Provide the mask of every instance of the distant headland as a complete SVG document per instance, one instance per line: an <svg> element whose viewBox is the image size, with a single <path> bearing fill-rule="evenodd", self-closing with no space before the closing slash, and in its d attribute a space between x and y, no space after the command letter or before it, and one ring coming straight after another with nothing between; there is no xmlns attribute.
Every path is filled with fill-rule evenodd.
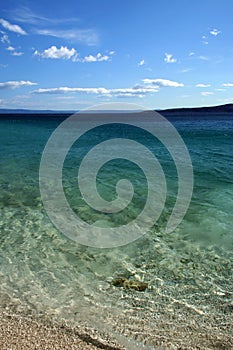
<svg viewBox="0 0 233 350"><path fill-rule="evenodd" d="M171 117L174 116L185 116L216 115L233 115L233 104L225 104L223 105L212 106L204 107L192 107L176 108L155 110L165 116ZM28 115L26 116L41 115L45 116L47 115L51 116L66 117L74 113L76 113L79 111L69 110L40 110L18 109L0 109L0 116L7 115ZM112 110L108 112L113 112Z"/></svg>
<svg viewBox="0 0 233 350"><path fill-rule="evenodd" d="M233 104L226 104L222 105L213 106L205 107L197 107L191 108L193 107L168 109L159 110L158 112L159 112L167 116L178 115L182 116L189 115L189 116L194 115L208 114L217 115L233 115Z"/></svg>

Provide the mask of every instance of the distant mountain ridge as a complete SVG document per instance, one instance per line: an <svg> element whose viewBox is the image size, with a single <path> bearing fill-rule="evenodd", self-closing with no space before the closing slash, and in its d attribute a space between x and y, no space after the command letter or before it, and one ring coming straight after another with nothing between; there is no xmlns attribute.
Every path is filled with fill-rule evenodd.
<svg viewBox="0 0 233 350"><path fill-rule="evenodd" d="M211 114L215 115L222 114L233 114L233 104L226 104L222 105L213 106L205 107L192 107L180 108L168 109L164 109L157 112L160 112L166 115L196 115L204 113L207 114Z"/></svg>
<svg viewBox="0 0 233 350"><path fill-rule="evenodd" d="M233 115L233 104L226 104L222 105L213 106L205 107L192 107L176 108L157 110L158 112L167 116L173 116L181 115L179 116L192 115L208 114L219 115L221 114L228 115L226 114ZM39 110L17 109L0 109L0 115L5 115L9 114L14 115L22 114L31 115L35 114L40 115L38 114L45 115L70 115L79 111L67 110Z"/></svg>
<svg viewBox="0 0 233 350"><path fill-rule="evenodd" d="M77 111L67 110L38 110L20 109L1 109L0 107L0 114L68 114L77 113Z"/></svg>

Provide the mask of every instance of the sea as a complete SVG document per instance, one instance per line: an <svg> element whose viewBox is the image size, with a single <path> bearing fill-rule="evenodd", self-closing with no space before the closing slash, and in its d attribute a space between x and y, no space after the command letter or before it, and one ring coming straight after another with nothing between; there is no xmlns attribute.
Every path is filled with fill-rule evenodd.
<svg viewBox="0 0 233 350"><path fill-rule="evenodd" d="M233 284L233 114L207 114L203 112L195 115L169 115L168 120L179 133L190 155L193 173L193 188L191 200L183 219L172 232L166 232L166 225L175 204L180 183L174 159L162 143L140 128L115 123L97 127L87 132L77 141L73 143L65 158L62 173L62 182L66 199L75 214L90 225L96 222L106 228L114 226L121 235L121 227L137 217L144 207L148 191L145 175L138 165L125 159L125 154L109 161L98 171L96 183L100 196L109 202L117 198L116 183L123 178L131 181L134 191L132 202L127 208L118 213L101 212L87 204L78 188L78 171L83 157L96 145L109 139L126 138L142 144L156 156L165 175L167 190L163 210L154 224L146 233L131 241L113 246L99 247L92 244L89 246L71 238L59 229L51 219L42 200L39 177L42 156L48 141L55 130L68 117L61 114L0 114L0 308L20 314L31 313L97 329L100 333L106 333L128 349L142 349L185 348L189 341L199 349L217 349L232 337ZM147 288L142 291L122 285L117 287L114 282L121 278L133 282L146 282ZM56 155L62 152L57 143Z"/></svg>

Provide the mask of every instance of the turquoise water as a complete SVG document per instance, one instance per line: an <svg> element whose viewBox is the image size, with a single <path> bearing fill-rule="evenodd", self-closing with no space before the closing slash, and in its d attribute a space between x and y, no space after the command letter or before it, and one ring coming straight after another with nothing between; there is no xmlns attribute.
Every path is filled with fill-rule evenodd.
<svg viewBox="0 0 233 350"><path fill-rule="evenodd" d="M67 198L73 210L89 223L99 220L107 220L117 227L135 218L143 207L147 192L146 183L141 170L124 160L111 161L101 170L98 181L99 191L106 200L115 199L115 183L124 175L133 182L135 193L131 207L115 215L99 213L85 204L77 188L77 168L82 158L93 145L110 137L130 137L145 144L156 154L166 174L168 190L165 208L159 220L149 233L139 240L122 247L111 249L97 249L83 246L70 240L55 228L44 210L39 188L39 168L42 152L50 135L60 123L61 119L37 116L29 118L24 116L6 117L1 116L0 121L0 233L0 304L14 304L19 311L31 309L38 313L46 313L75 322L91 324L116 336L121 343L128 339L153 346L157 344L153 329L163 328L172 322L177 325L190 320L205 329L207 321L215 329L229 332L220 327L218 320L227 323L231 317L230 311L222 306L232 304L233 282L233 214L233 117L225 116L173 118L172 122L183 138L191 156L194 173L194 187L192 200L184 220L172 234L164 234L166 222L174 205L178 187L176 169L170 156L164 146L138 130L113 126L94 131L84 137L71 148L64 165L63 184ZM143 293L111 286L111 280L119 276L148 282L149 288Z"/></svg>

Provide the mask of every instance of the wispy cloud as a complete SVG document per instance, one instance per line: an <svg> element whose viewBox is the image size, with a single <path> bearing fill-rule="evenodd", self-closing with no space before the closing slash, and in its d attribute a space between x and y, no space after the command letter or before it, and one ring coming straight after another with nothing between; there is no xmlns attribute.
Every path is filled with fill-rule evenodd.
<svg viewBox="0 0 233 350"><path fill-rule="evenodd" d="M181 73L187 73L193 70L193 68L185 68L181 70Z"/></svg>
<svg viewBox="0 0 233 350"><path fill-rule="evenodd" d="M0 85L0 89L14 89L19 88L25 86L32 86L37 85L37 83L33 83L35 82L20 80L22 81L13 81L1 82Z"/></svg>
<svg viewBox="0 0 233 350"><path fill-rule="evenodd" d="M5 49L11 52L9 53L13 56L21 56L25 53L16 50L13 46L9 46Z"/></svg>
<svg viewBox="0 0 233 350"><path fill-rule="evenodd" d="M209 61L210 59L209 57L202 55L197 55L196 53L192 52L191 52L187 55L191 58L189 59L197 59L205 61Z"/></svg>
<svg viewBox="0 0 233 350"><path fill-rule="evenodd" d="M18 51L20 52L14 51L10 54L13 56L15 56L19 57L25 54L23 53L25 52Z"/></svg>
<svg viewBox="0 0 233 350"><path fill-rule="evenodd" d="M27 34L25 30L23 30L20 26L16 24L12 24L8 22L8 21L1 18L0 19L0 23L3 27L5 29L9 31L14 32L18 34L25 35Z"/></svg>
<svg viewBox="0 0 233 350"><path fill-rule="evenodd" d="M145 65L145 60L143 59L139 61L141 62L138 63L139 66L141 66Z"/></svg>
<svg viewBox="0 0 233 350"><path fill-rule="evenodd" d="M31 32L39 35L50 36L58 38L64 39L71 42L78 42L86 45L91 46L97 45L99 41L99 37L97 31L91 28L77 28L77 22L81 21L77 17L61 18L54 17L50 18L39 13L35 13L29 8L25 6L22 6L15 9L12 13L12 17L17 21L22 23L26 23L31 25Z"/></svg>
<svg viewBox="0 0 233 350"><path fill-rule="evenodd" d="M35 33L41 35L50 36L64 39L68 40L72 42L77 42L85 44L89 46L93 46L98 44L99 40L98 36L95 30L91 29L66 29L62 30L48 29L35 29Z"/></svg>
<svg viewBox="0 0 233 350"><path fill-rule="evenodd" d="M61 94L73 92L83 92L89 94L108 94L110 90L108 90L102 87L96 88L91 88L73 87L75 88L67 87L59 87L57 88L40 88L37 90L33 91L33 93L40 94Z"/></svg>
<svg viewBox="0 0 233 350"><path fill-rule="evenodd" d="M101 53L97 53L95 56L91 55L88 55L83 58L76 57L75 61L84 62L97 62L110 61L111 59L111 55L102 55Z"/></svg>
<svg viewBox="0 0 233 350"><path fill-rule="evenodd" d="M211 35L216 36L220 34L222 32L220 30L216 29L212 29L210 32Z"/></svg>
<svg viewBox="0 0 233 350"><path fill-rule="evenodd" d="M203 96L206 96L213 95L213 92L203 91L205 92L201 92L202 97Z"/></svg>
<svg viewBox="0 0 233 350"><path fill-rule="evenodd" d="M153 86L145 86L137 85L131 88L122 88L110 89L110 94L113 94L114 96L121 97L143 97L147 94L154 93L158 92L158 88Z"/></svg>
<svg viewBox="0 0 233 350"><path fill-rule="evenodd" d="M152 84L153 86L162 87L183 87L184 85L185 84L181 83L178 82L165 79L151 79L145 78L147 79L143 79L144 84Z"/></svg>
<svg viewBox="0 0 233 350"><path fill-rule="evenodd" d="M203 44L208 45L208 40L207 42L208 38L206 35L205 35L202 36L203 42L202 40Z"/></svg>
<svg viewBox="0 0 233 350"><path fill-rule="evenodd" d="M0 41L4 44L10 44L10 41L8 36L5 32L1 31L0 30L1 36Z"/></svg>
<svg viewBox="0 0 233 350"><path fill-rule="evenodd" d="M178 60L172 57L174 56L171 54L165 53L165 55L164 62L169 63L174 63Z"/></svg>
<svg viewBox="0 0 233 350"><path fill-rule="evenodd" d="M201 55L197 57L201 60L208 61L209 61L209 58L206 56Z"/></svg>
<svg viewBox="0 0 233 350"><path fill-rule="evenodd" d="M51 46L50 48L46 49L41 53L40 52L36 50L34 53L35 56L39 56L43 58L58 59L63 59L67 60L71 58L75 55L77 54L77 52L74 48L70 49L64 46L62 46L59 48L58 48L55 46Z"/></svg>
<svg viewBox="0 0 233 350"><path fill-rule="evenodd" d="M233 83L225 83L221 85L225 86L223 87L233 87Z"/></svg>
<svg viewBox="0 0 233 350"><path fill-rule="evenodd" d="M134 87L124 88L118 88L108 89L104 87L90 87L92 88L84 87L86 88L80 87L67 87L45 88L40 88L32 92L35 94L57 94L76 93L93 94L104 97L116 97L120 98L131 97L144 97L145 95L157 93L161 87L179 87L183 86L183 84L168 80L160 79L144 79L143 81L144 85L135 85Z"/></svg>
<svg viewBox="0 0 233 350"><path fill-rule="evenodd" d="M157 92L157 89L150 87L149 88L136 86L137 87L129 88L125 88L107 89L103 87L91 88L74 87L74 88L67 87L49 88L41 88L37 90L36 90L32 93L41 94L57 94L74 93L78 93L93 94L101 96L110 97L114 96L117 97L142 97L146 94L153 92Z"/></svg>
<svg viewBox="0 0 233 350"><path fill-rule="evenodd" d="M48 25L69 24L74 23L79 21L80 20L76 17L62 18L51 18L44 16L39 13L37 13L33 12L30 8L25 6L23 6L16 8L13 12L13 16L16 21L23 23L28 23L34 25Z"/></svg>
<svg viewBox="0 0 233 350"><path fill-rule="evenodd" d="M220 34L222 32L217 29L213 29L211 30L210 30L208 34L202 35L202 43L206 45L210 44L209 43L209 34L212 36L216 36Z"/></svg>
<svg viewBox="0 0 233 350"><path fill-rule="evenodd" d="M220 99L218 100L224 103L233 103L233 97L229 98L223 99Z"/></svg>
<svg viewBox="0 0 233 350"><path fill-rule="evenodd" d="M212 86L210 84L206 84L200 83L195 85L197 86L195 87L202 88L206 88Z"/></svg>

